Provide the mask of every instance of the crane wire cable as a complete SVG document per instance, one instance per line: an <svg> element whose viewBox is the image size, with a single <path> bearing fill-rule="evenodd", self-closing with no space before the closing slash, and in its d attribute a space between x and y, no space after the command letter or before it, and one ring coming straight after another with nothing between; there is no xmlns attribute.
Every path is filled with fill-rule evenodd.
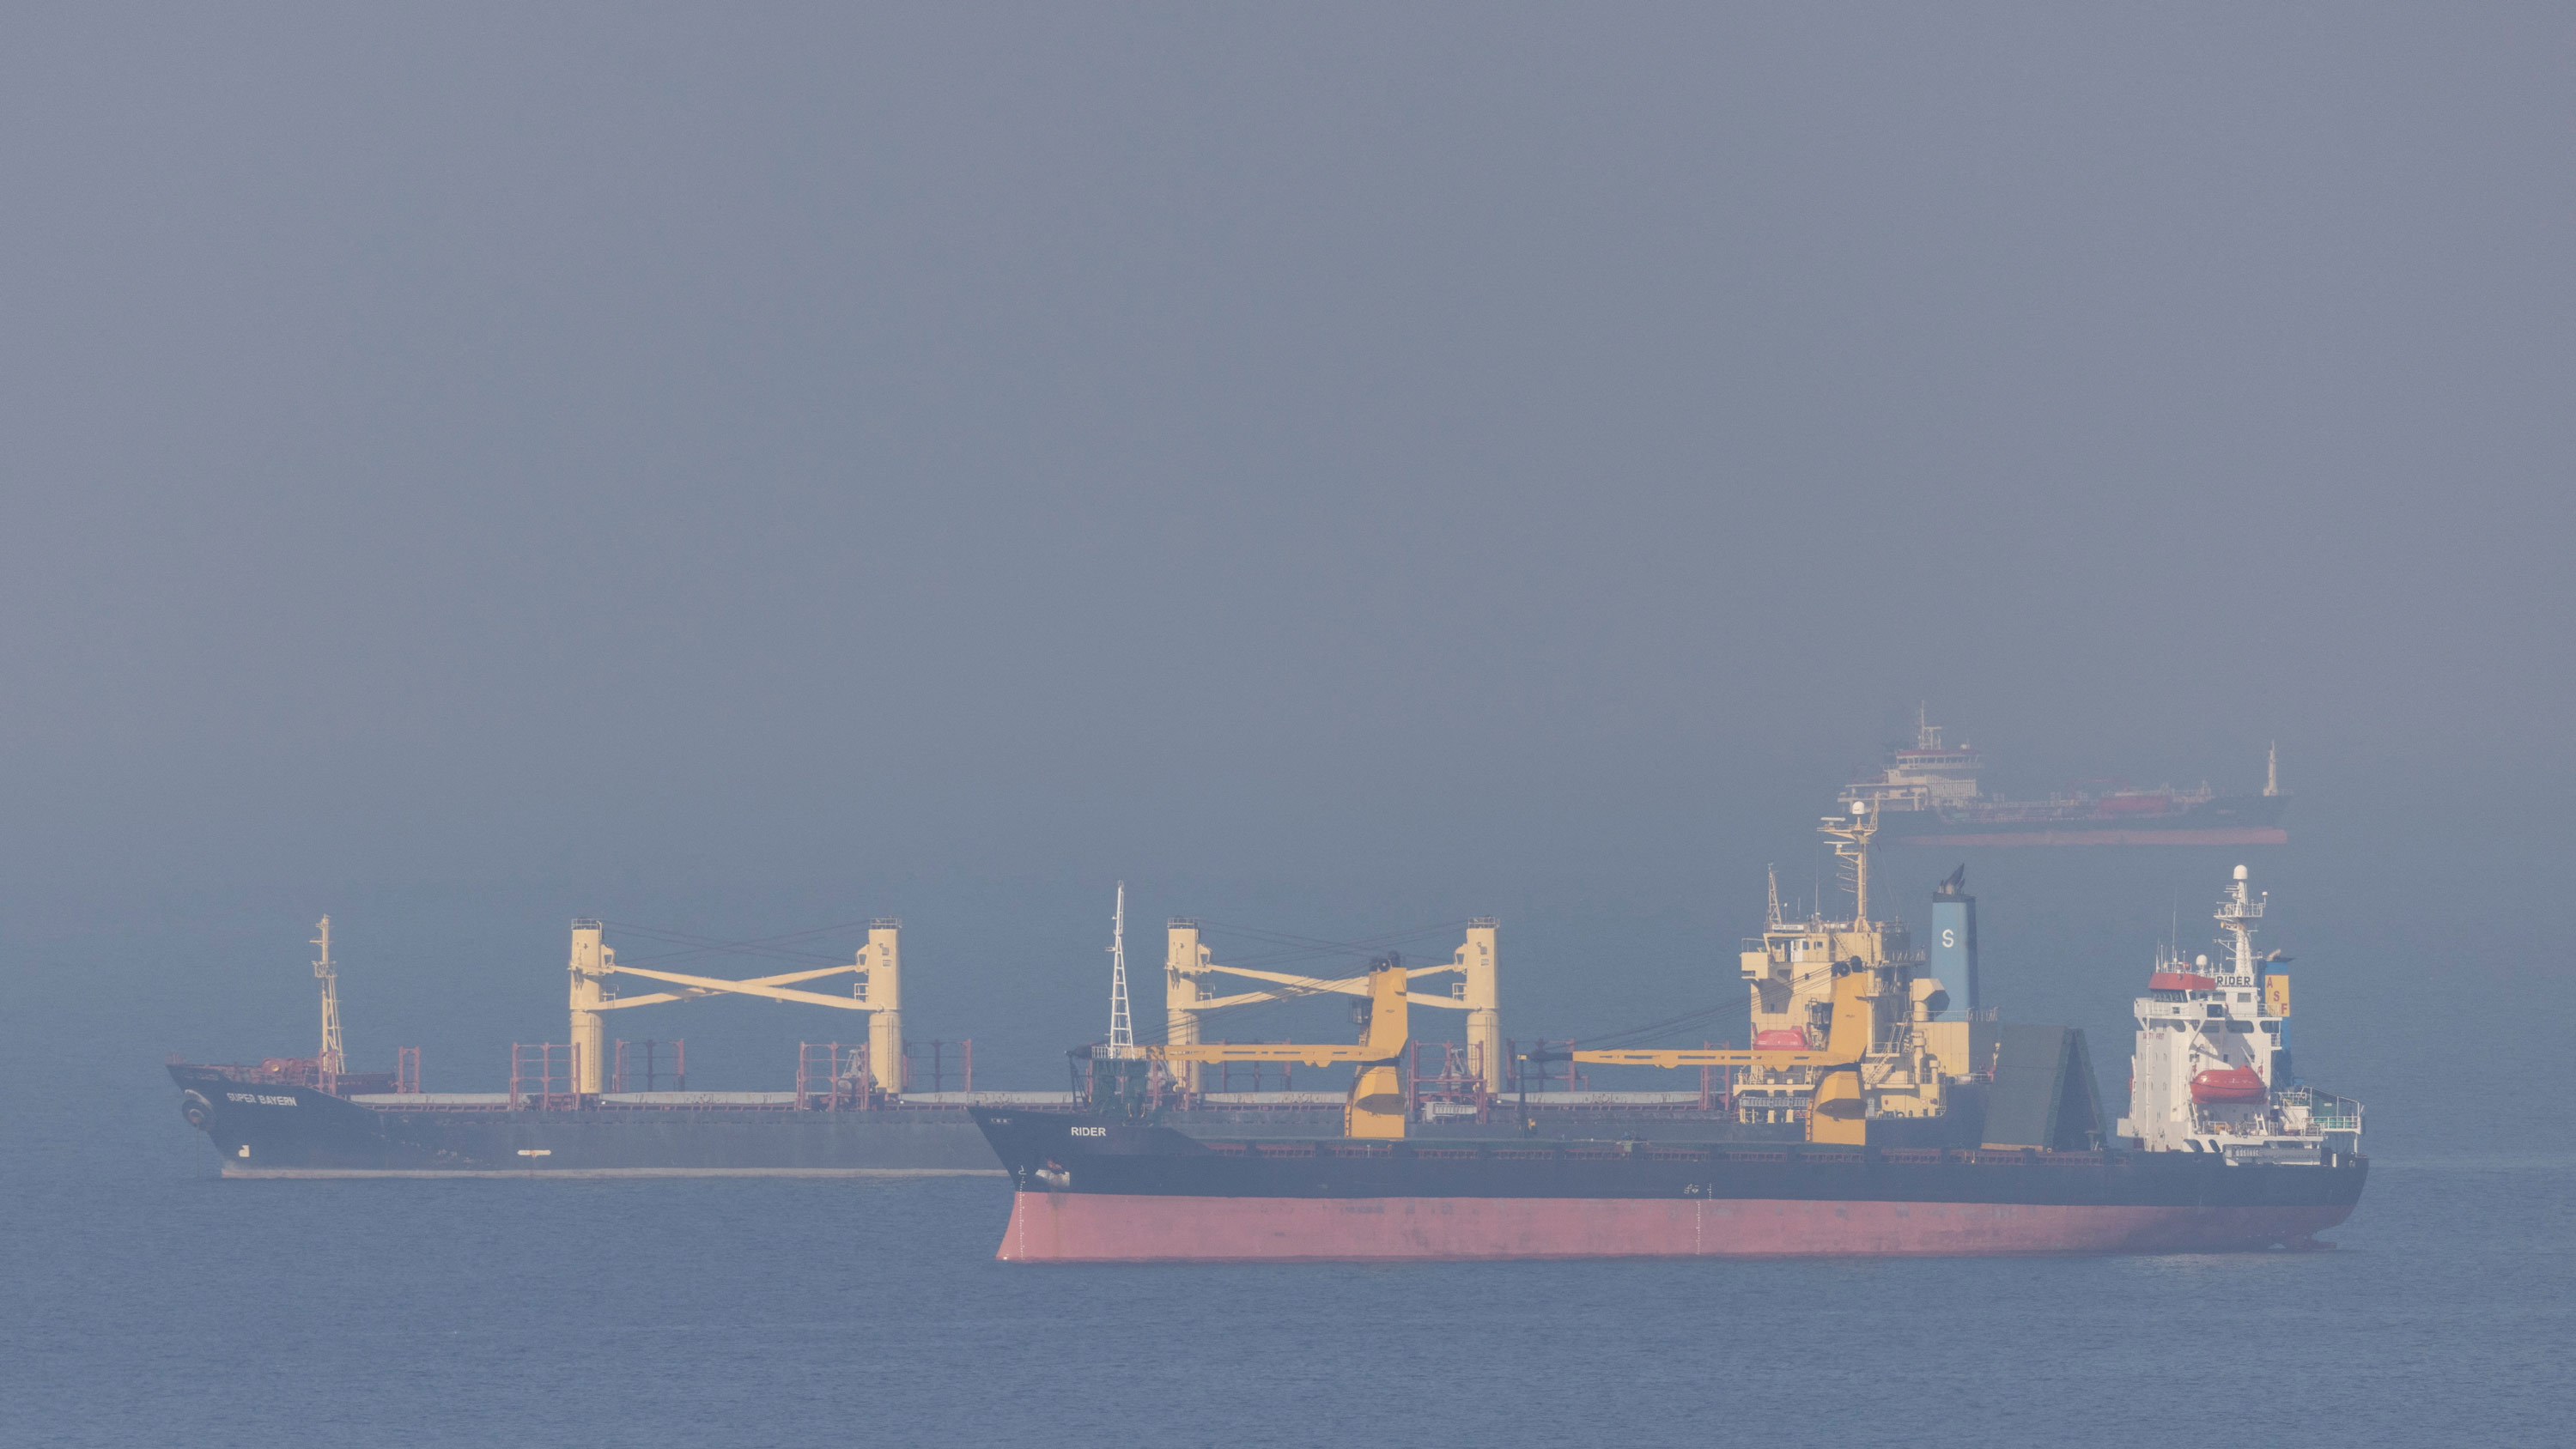
<svg viewBox="0 0 2576 1449"><path fill-rule="evenodd" d="M1719 1005L1704 1008L1648 1024L1571 1040L1570 1045L1596 1050L1618 1049L1637 1045L1640 1039L1698 1022L1734 1010L1733 1005Z"/></svg>

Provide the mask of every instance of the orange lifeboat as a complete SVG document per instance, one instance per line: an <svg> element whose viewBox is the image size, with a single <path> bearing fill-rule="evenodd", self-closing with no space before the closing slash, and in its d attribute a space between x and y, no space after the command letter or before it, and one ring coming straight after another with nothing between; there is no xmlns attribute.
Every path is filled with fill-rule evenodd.
<svg viewBox="0 0 2576 1449"><path fill-rule="evenodd" d="M1756 1050L1784 1050L1803 1051L1811 1048L1803 1032L1795 1029L1773 1029L1760 1031L1755 1034L1753 1045Z"/></svg>
<svg viewBox="0 0 2576 1449"><path fill-rule="evenodd" d="M2173 971L2162 971L2152 974L2149 985L2150 990L2173 990L2177 991L2213 989L2217 984L2213 977L2196 973Z"/></svg>
<svg viewBox="0 0 2576 1449"><path fill-rule="evenodd" d="M2193 1077L2190 1084L2192 1099L2197 1104L2229 1104L2265 1101L2267 1095L2265 1085L2259 1074L2251 1068L2238 1067L2206 1070Z"/></svg>

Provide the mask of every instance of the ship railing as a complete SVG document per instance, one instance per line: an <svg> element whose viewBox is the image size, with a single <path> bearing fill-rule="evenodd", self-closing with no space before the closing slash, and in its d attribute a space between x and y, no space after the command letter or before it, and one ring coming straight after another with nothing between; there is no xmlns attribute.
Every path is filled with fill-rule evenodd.
<svg viewBox="0 0 2576 1449"><path fill-rule="evenodd" d="M879 1105L869 1065L867 1044L817 1043L800 1042L793 1100L797 1110L869 1110Z"/></svg>
<svg viewBox="0 0 2576 1449"><path fill-rule="evenodd" d="M580 1070L579 1044L512 1043L509 1100L510 1110L576 1111L582 1104L577 1087Z"/></svg>
<svg viewBox="0 0 2576 1449"><path fill-rule="evenodd" d="M2339 1132L2357 1132L2362 1130L2363 1106L2359 1102L2305 1086L2281 1088L2274 1094L2277 1106L2304 1111L2310 1133Z"/></svg>
<svg viewBox="0 0 2576 1449"><path fill-rule="evenodd" d="M971 1038L952 1041L933 1039L928 1041L906 1040L903 1044L904 1059L902 1077L905 1092L914 1089L916 1078L924 1074L914 1067L926 1054L931 1092L973 1091L973 1056Z"/></svg>
<svg viewBox="0 0 2576 1449"><path fill-rule="evenodd" d="M662 1079L669 1078L674 1084L671 1090L685 1092L687 1088L685 1039L665 1041L650 1039L633 1042L621 1039L615 1042L610 1091L621 1095L636 1090L630 1078L630 1065L639 1068L642 1081L641 1091L648 1093L660 1091ZM630 1054L630 1047L641 1049Z"/></svg>

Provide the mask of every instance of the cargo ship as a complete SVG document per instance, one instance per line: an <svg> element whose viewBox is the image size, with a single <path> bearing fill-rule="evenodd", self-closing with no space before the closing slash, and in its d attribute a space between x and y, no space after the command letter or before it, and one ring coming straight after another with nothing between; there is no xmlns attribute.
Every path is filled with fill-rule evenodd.
<svg viewBox="0 0 2576 1449"><path fill-rule="evenodd" d="M1753 1049L1597 1048L1568 1055L1607 1064L1728 1067L1745 1073L1745 1109L1798 1124L1796 1142L1682 1142L1635 1136L1580 1141L1420 1137L1393 1086L1407 1031L1405 978L1391 965L1371 973L1371 1008L1357 1044L1278 1049L1356 1067L1338 1137L1260 1141L1189 1132L1114 1104L1086 1112L970 1109L1013 1179L1012 1211L996 1256L1007 1262L1503 1259L1644 1256L2098 1254L2305 1248L2353 1211L2367 1176L2357 1104L2313 1092L2288 1075L2288 979L2251 954L2255 903L2241 866L2217 916L2233 954L2223 971L2180 971L2161 960L2137 1006L2136 1099L2115 1134L2105 1134L2081 1031L2003 1027L1972 1011L1952 1019L1944 986L1896 928L1869 919L1866 805L1826 827L1853 868L1854 918L1744 950L1756 1035ZM1948 903L1973 909L1954 876ZM1167 1049L1204 1063L1210 1047Z"/></svg>
<svg viewBox="0 0 2576 1449"><path fill-rule="evenodd" d="M749 979L727 979L620 960L600 920L571 923L568 1032L562 1041L511 1044L505 1091L424 1091L418 1049L399 1048L392 1072L348 1071L327 916L317 937L322 1031L316 1054L233 1065L170 1060L182 1116L209 1140L225 1177L608 1176L1002 1174L969 1107L1060 1109L1123 1094L1159 1119L1240 1138L1305 1137L1340 1130L1343 1094L1298 1089L1292 1060L1262 1058L1210 1065L1151 1063L1122 1056L1134 1038L1126 1000L1124 886L1110 922L1115 989L1109 1037L1074 1052L1062 1091L976 1091L972 1042L907 1041L903 1027L901 921L878 918L852 958ZM1489 917L1464 923L1453 954L1404 968L1420 1004L1463 1013L1466 1042L1417 1044L1402 1085L1424 1135L1477 1134L1505 1117L1542 1139L1649 1131L1688 1140L1782 1137L1792 1129L1743 1119L1720 1076L1703 1071L1693 1090L1600 1092L1538 1044L1522 1052L1499 1031L1499 929ZM785 1091L691 1091L685 1040L615 1040L607 1026L613 1012L732 995L863 1015L859 1042L799 1042ZM1365 977L1307 977L1219 961L1193 919L1168 925L1165 1034L1187 1043L1215 1037L1239 1009L1277 1000L1365 991ZM662 989L621 996L616 985L631 979ZM847 994L818 989L823 979L847 974Z"/></svg>
<svg viewBox="0 0 2576 1449"><path fill-rule="evenodd" d="M2267 753L2266 784L2260 793L2220 794L2209 786L2136 788L2121 782L2087 782L2040 799L2018 800L1983 794L1978 781L1983 756L1967 744L1945 745L1943 729L1919 714L1914 745L1890 749L1883 770L1845 786L1839 801L1846 808L1865 803L1879 813L1887 843L1939 847L2005 846L2166 845L2233 846L2285 844L2289 836L2281 823L2289 798L2280 792L2277 749Z"/></svg>
<svg viewBox="0 0 2576 1449"><path fill-rule="evenodd" d="M849 962L736 981L619 962L599 920L575 920L571 932L568 1040L512 1045L506 1092L422 1091L418 1049L400 1048L392 1073L347 1072L328 917L319 924L322 1044L313 1058L268 1058L256 1064L169 1063L184 1118L207 1136L227 1177L339 1177L993 1174L999 1170L967 1113L968 1104L1062 1106L1066 1094L974 1092L971 1042L908 1043L902 1035L900 921L886 917L870 923L866 943ZM791 1091L688 1091L686 1041L611 1041L606 1024L611 1011L737 994L865 1014L864 1041L800 1044ZM847 996L803 989L844 972L853 977ZM614 984L628 976L670 989L621 997Z"/></svg>

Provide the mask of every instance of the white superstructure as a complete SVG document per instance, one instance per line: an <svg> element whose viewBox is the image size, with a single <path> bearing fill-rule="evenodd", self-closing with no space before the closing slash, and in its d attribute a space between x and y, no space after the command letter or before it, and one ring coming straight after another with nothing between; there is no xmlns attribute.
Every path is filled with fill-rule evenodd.
<svg viewBox="0 0 2576 1449"><path fill-rule="evenodd" d="M1844 790L1841 799L1846 806L1863 801L1882 811L1918 811L1975 804L1981 798L1977 777L1982 767L1982 756L1969 745L1945 746L1942 727L1929 725L1927 712L1919 711L1915 746L1891 750L1882 776L1855 782Z"/></svg>
<svg viewBox="0 0 2576 1449"><path fill-rule="evenodd" d="M2239 865L2214 914L2221 931L2219 964L2204 954L2185 964L2173 950L2160 952L2147 994L2136 999L2137 1038L2133 1057L2130 1114L2119 1123L2118 1132L2142 1150L2218 1153L2240 1162L2325 1163L2358 1151L2362 1112L2360 1104L2300 1085L2292 1070L2289 1039L2290 977L2274 967L2290 959L2276 951L2258 958L2251 941L2268 899L2249 890L2249 869Z"/></svg>

